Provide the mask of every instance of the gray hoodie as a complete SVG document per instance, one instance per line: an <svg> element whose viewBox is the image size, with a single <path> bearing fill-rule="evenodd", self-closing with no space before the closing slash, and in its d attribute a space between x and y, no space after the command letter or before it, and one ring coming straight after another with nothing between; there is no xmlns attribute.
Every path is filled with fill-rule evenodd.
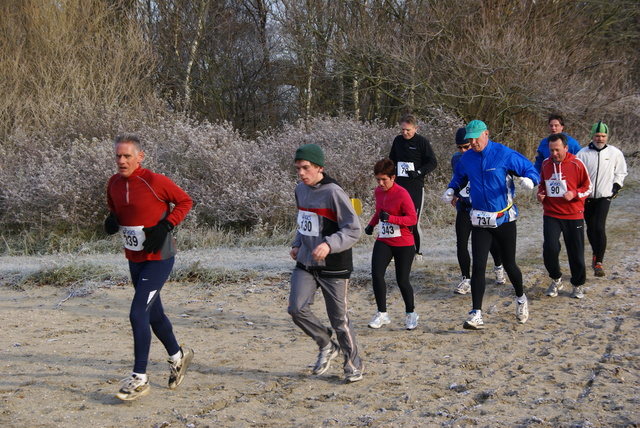
<svg viewBox="0 0 640 428"><path fill-rule="evenodd" d="M361 235L361 228L359 220L347 195L334 179L324 174L323 179L313 187L300 182L295 189L296 202L299 210L298 217L298 229L292 247L299 247L297 258L297 266L308 271L316 271L322 276L330 276L344 278L348 278L353 269L352 254L351 249ZM330 246L330 254L322 261L315 261L311 255L314 249L324 241Z"/></svg>

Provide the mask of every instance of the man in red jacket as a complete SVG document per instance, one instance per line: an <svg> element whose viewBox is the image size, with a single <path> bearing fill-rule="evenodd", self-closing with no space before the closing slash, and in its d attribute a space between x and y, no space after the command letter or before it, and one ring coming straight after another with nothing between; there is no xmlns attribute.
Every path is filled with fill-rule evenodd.
<svg viewBox="0 0 640 428"><path fill-rule="evenodd" d="M130 310L130 320L133 332L135 361L132 374L124 380L116 397L123 400L133 400L149 393L150 387L146 372L151 340L151 328L169 354L170 373L168 387L173 390L181 383L193 356L193 350L181 347L176 340L171 323L164 312L160 297L160 292L172 269L176 252L175 242L170 231L182 221L192 207L192 199L168 177L141 167L144 156L138 136L129 134L116 137L114 144L118 173L112 176L108 183L107 198L110 214L105 221L105 231L110 234L121 233L135 291Z"/></svg>
<svg viewBox="0 0 640 428"><path fill-rule="evenodd" d="M548 289L546 294L551 297L556 297L563 286L562 281L562 275L558 258L561 246L559 240L562 232L567 251L573 288L572 297L577 298L584 298L583 286L586 280L586 271L584 257L584 201L591 191L591 182L586 168L582 161L568 151L567 137L561 133L550 135L548 141L551 156L542 162L541 177L537 198L543 205L543 233L544 237L543 252L544 263L552 282Z"/></svg>

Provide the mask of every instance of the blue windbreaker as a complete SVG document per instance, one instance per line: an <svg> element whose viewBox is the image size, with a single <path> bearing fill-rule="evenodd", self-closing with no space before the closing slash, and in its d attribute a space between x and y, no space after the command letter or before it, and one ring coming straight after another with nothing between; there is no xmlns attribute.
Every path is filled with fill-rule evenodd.
<svg viewBox="0 0 640 428"><path fill-rule="evenodd" d="M531 179L535 185L539 185L539 175L534 166L525 156L501 144L489 140L487 146L480 152L469 150L465 152L455 166L453 178L448 186L458 193L469 181L470 185L470 200L474 209L491 212L499 212L507 209L498 220L498 226L504 223L516 220L518 213L517 207L513 203L514 190L513 177L526 177Z"/></svg>
<svg viewBox="0 0 640 428"><path fill-rule="evenodd" d="M548 136L547 138L542 139L537 150L537 154L534 165L536 171L541 172L542 162L550 156L550 151L548 145ZM582 148L579 142L572 137L564 133L563 133L567 138L567 143L570 153L576 155Z"/></svg>
<svg viewBox="0 0 640 428"><path fill-rule="evenodd" d="M456 202L456 211L464 211L469 212L471 209L471 204L469 196L464 196L460 192L456 192L455 195L458 198ZM458 152L453 155L451 159L451 163L452 171L455 171L456 166L461 157L463 153ZM464 192L465 195L468 193Z"/></svg>

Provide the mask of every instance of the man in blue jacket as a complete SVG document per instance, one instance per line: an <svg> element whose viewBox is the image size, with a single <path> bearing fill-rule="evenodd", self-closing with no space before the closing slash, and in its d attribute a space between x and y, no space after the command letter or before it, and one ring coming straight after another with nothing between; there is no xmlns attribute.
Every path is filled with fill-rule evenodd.
<svg viewBox="0 0 640 428"><path fill-rule="evenodd" d="M525 323L529 318L527 298L524 292L522 273L516 263L516 241L517 235L516 222L518 210L513 201L515 180L526 190L530 190L539 183L539 175L530 161L523 155L501 144L489 140L489 132L485 123L479 120L473 120L467 125L465 138L469 141L472 150L467 151L457 163L453 177L443 197L444 201L450 203L455 193L470 184L470 199L472 206L470 214L472 225L472 259L471 290L473 305L470 317L462 326L466 329L483 329L484 325L481 312L485 286L485 272L489 250L494 239L499 242L500 252L504 268L516 292L516 318L519 324Z"/></svg>
<svg viewBox="0 0 640 428"><path fill-rule="evenodd" d="M579 142L564 132L564 119L560 114L554 113L549 116L548 125L549 135L561 133L566 135L569 152L575 155L581 150L581 146ZM549 137L546 137L540 141L534 165L539 174L542 166L542 162L550 156L550 152L548 144Z"/></svg>

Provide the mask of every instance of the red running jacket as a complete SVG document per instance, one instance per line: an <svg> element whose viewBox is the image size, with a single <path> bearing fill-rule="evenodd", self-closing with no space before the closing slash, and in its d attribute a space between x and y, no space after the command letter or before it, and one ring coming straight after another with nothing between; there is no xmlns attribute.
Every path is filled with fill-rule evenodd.
<svg viewBox="0 0 640 428"><path fill-rule="evenodd" d="M182 222L191 208L193 202L189 195L166 176L138 167L127 179L118 174L113 175L108 182L107 195L107 200L110 211L115 213L120 226L136 226L153 227L161 220L166 218L169 222L175 226ZM177 251L173 236L169 233L165 242L158 253L149 253L143 250L139 251L133 251L125 248L126 259L137 263L152 260L164 260L174 256ZM170 208L170 203L174 205L174 209Z"/></svg>

